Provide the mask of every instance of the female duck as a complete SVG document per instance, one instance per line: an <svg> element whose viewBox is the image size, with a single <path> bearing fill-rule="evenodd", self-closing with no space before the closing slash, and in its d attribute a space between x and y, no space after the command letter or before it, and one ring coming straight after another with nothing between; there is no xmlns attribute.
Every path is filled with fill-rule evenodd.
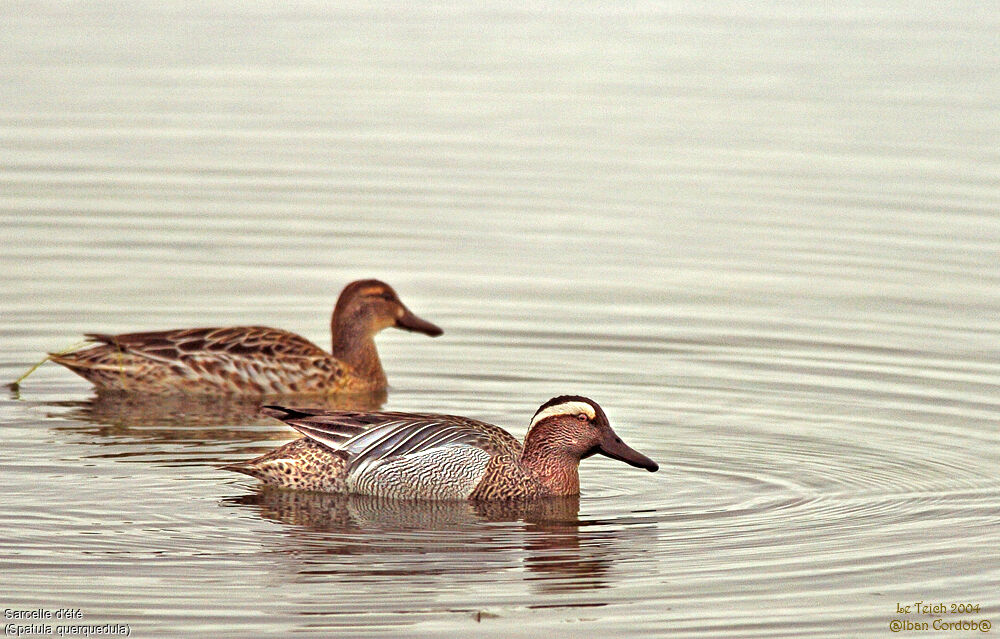
<svg viewBox="0 0 1000 639"><path fill-rule="evenodd" d="M366 413L329 411L266 406L261 410L306 435L260 457L228 468L258 478L266 484L290 488L338 493L355 493L390 498L495 500L578 495L579 491L578 467L580 460L598 453L655 473L659 465L622 442L612 429L599 404L581 396L560 396L545 402L533 416L523 445L503 429L483 422L458 416L386 412Z"/></svg>
<svg viewBox="0 0 1000 639"><path fill-rule="evenodd" d="M395 327L434 336L442 334L441 329L409 312L389 285L377 280L359 280L346 285L337 302L331 319L332 355L301 336L283 330L259 326L184 329L115 335L89 334L88 339L101 344L87 349L66 354L50 354L49 358L87 379L103 390L136 391L151 393L241 394L245 395L294 394L329 394L341 392L370 392L384 389L387 382L374 341L374 336L384 328Z"/></svg>

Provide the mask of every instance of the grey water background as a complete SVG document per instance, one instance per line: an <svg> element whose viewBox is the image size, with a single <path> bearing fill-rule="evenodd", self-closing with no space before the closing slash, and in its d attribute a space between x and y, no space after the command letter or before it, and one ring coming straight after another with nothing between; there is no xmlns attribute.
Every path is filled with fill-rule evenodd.
<svg viewBox="0 0 1000 639"><path fill-rule="evenodd" d="M388 330L378 340L391 385L384 408L469 415L503 425L520 437L537 405L555 394L582 393L600 401L622 438L662 464L653 475L598 457L583 462L580 504L560 512L506 512L463 505L409 506L264 491L219 466L268 450L294 435L241 402L97 398L86 382L50 363L2 398L0 557L4 609L80 608L86 623L123 623L138 637L269 636L498 636L847 637L888 635L893 619L930 623L935 616L897 614L897 603L978 604L979 613L936 615L947 621L1000 617L1000 321L1000 17L991 2L491 3L440 3L10 2L0 4L0 373L6 382L89 331L117 332L203 325L264 324L293 330L327 347L329 314L340 288L355 277L380 277L393 284L409 307L446 330L438 340Z"/></svg>

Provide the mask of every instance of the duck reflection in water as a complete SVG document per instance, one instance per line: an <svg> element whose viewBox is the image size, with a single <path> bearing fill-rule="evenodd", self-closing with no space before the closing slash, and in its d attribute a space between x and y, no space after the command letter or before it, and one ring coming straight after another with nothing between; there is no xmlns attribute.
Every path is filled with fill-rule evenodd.
<svg viewBox="0 0 1000 639"><path fill-rule="evenodd" d="M275 429L276 422L260 413L260 399L239 396L156 395L103 391L84 401L55 402L49 405L65 410L48 416L75 422L56 428L61 431L72 431L108 439L88 440L88 444L121 444L123 438L137 442L153 444L183 441L213 442L228 441L270 441L286 439L288 430L284 428ZM311 397L306 399L311 405L330 410L377 410L386 402L387 392L383 390L374 392ZM263 451L254 446L236 450L249 455Z"/></svg>
<svg viewBox="0 0 1000 639"><path fill-rule="evenodd" d="M607 588L612 585L611 566L620 559L634 556L637 548L649 547L656 527L631 525L618 527L607 521L583 521L579 520L580 496L488 502L395 499L362 495L309 492L262 486L253 493L224 500L227 506L251 509L265 520L283 524L280 537L269 540L269 551L286 558L290 568L304 576L361 577L485 575L494 570L508 571L511 565L528 569L528 579L539 592L554 593Z"/></svg>

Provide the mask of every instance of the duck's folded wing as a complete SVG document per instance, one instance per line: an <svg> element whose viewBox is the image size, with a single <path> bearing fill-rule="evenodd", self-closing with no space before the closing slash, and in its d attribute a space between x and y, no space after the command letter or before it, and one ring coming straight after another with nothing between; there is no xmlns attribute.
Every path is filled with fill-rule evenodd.
<svg viewBox="0 0 1000 639"><path fill-rule="evenodd" d="M347 453L351 472L361 472L374 463L420 453L454 444L462 444L477 447L489 446L489 425L473 420L448 416L383 412L379 413L330 413L322 415L311 415L285 421L291 426L308 437L326 446ZM353 430L356 434L345 440L344 434Z"/></svg>
<svg viewBox="0 0 1000 639"><path fill-rule="evenodd" d="M365 414L345 411L331 411L324 409L302 408L292 408L275 405L265 405L260 408L261 413L278 419L315 441L331 449L338 450L344 442L370 428L372 424L365 421Z"/></svg>
<svg viewBox="0 0 1000 639"><path fill-rule="evenodd" d="M318 415L304 412L284 421L301 433L327 447L345 454L348 464L346 481L353 491L366 494L405 498L462 499L469 497L483 476L490 460L496 452L516 449L519 445L513 437L498 427L471 419L445 415L392 413L349 413L331 412ZM344 435L352 429L361 431L348 438Z"/></svg>
<svg viewBox="0 0 1000 639"><path fill-rule="evenodd" d="M343 450L346 442L377 427L391 428L398 423L417 416L407 413L342 411L313 408L294 408L275 405L265 405L260 408L261 413L280 420L309 438L333 450Z"/></svg>
<svg viewBox="0 0 1000 639"><path fill-rule="evenodd" d="M433 416L415 418L405 418L394 420L368 430L345 442L341 449L348 453L349 474L361 475L370 468L381 463L421 454L428 454L432 451L448 447L450 451L457 451L456 446L464 446L482 450L488 443L486 434L479 424L470 420L458 422Z"/></svg>
<svg viewBox="0 0 1000 639"><path fill-rule="evenodd" d="M259 326L240 326L234 327L185 329L113 335L103 334L87 334L89 339L107 344L120 350L167 363L192 358L226 356L236 358L329 357L323 350L305 338L283 330Z"/></svg>

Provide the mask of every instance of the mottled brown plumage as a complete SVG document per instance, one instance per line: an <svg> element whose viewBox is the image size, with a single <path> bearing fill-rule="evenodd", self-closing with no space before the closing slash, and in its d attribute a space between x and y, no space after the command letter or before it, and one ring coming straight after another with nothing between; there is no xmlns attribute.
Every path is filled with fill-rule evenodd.
<svg viewBox="0 0 1000 639"><path fill-rule="evenodd" d="M88 338L100 345L65 354L50 354L49 358L94 383L99 389L156 393L180 392L202 394L278 395L368 392L384 389L387 382L374 341L374 336L384 328L396 327L437 337L442 331L438 327L416 316L407 309L390 286L377 280L362 280L350 283L340 295L331 320L332 353L328 353L305 338L283 330L260 326L184 329L114 335L88 334Z"/></svg>
<svg viewBox="0 0 1000 639"><path fill-rule="evenodd" d="M325 492L365 494L380 497L419 499L466 499L488 501L576 495L579 491L578 463L597 452L653 472L659 468L656 463L625 445L612 429L602 409L594 401L578 396L561 396L543 404L533 418L523 445L505 430L491 424L459 416L386 412L368 413L285 408L271 405L262 410L306 435L262 456L227 468L253 476L268 485Z"/></svg>

